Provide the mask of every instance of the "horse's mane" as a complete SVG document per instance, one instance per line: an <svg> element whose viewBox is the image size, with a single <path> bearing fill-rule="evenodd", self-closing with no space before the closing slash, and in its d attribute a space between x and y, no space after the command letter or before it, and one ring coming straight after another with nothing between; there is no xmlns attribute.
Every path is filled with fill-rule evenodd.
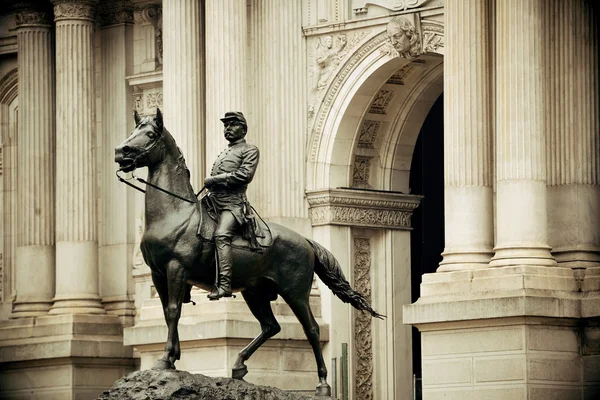
<svg viewBox="0 0 600 400"><path fill-rule="evenodd" d="M181 169L187 174L187 178L190 179L191 175L184 158L183 154L181 150L177 145L173 137L163 123L162 129L162 133L163 141L165 144L166 150L173 153L178 154L177 160L177 164L176 169ZM142 124L149 124L152 128L156 132L160 131L161 127L159 127L154 118L147 116L142 122Z"/></svg>

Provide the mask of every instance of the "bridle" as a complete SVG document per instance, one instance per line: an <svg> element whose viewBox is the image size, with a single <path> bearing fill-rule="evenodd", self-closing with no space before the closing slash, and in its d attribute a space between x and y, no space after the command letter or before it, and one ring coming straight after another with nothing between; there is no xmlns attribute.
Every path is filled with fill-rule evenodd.
<svg viewBox="0 0 600 400"><path fill-rule="evenodd" d="M145 156L156 147L160 143L164 146L164 141L162 132L154 141L151 145L146 148L132 160L133 169L131 178L127 179L119 175L123 168L119 168L116 172L116 175L119 181L143 193L147 191L128 181L134 179L141 183L151 187L169 195L192 204L198 203L197 197L205 190L205 186L197 193L195 195L195 200L190 200L151 183L142 178L136 176L133 172L137 167L138 160Z"/></svg>

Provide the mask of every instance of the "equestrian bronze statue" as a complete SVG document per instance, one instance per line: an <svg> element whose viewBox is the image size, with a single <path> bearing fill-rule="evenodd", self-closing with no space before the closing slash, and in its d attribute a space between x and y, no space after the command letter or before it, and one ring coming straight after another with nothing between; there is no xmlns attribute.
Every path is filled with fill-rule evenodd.
<svg viewBox="0 0 600 400"><path fill-rule="evenodd" d="M145 261L151 270L153 282L161 301L168 330L168 335L164 353L153 369L172 369L181 352L178 334L178 323L187 290L191 284L211 292L217 276L215 244L213 238L217 223L210 215L210 208L206 201L198 201L190 182L190 174L182 154L171 135L164 126L161 113L158 109L155 117L146 116L142 119L135 113L135 128L129 138L115 149L115 160L119 165L119 171L130 172L141 167L148 167L148 181L137 179L147 184L145 196L145 228L141 242L141 250ZM319 328L309 306L309 299L314 273L343 301L378 318L383 317L374 311L363 296L350 287L335 257L322 246L283 226L272 223L268 225L267 243L261 244L260 252L253 249L251 243L240 235L233 239L231 290L241 293L250 310L260 323L262 332L240 352L232 370L233 378L242 379L247 373L246 360L267 340L279 332L280 328L269 303L280 295L288 304L300 322L311 345L316 359L319 381L316 391L317 395L330 395L331 390L326 381L327 372L319 343Z"/></svg>

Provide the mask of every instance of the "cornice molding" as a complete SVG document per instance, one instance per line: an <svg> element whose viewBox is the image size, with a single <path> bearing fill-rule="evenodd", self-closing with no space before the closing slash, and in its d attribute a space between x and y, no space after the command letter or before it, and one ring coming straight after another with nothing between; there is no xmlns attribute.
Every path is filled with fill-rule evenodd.
<svg viewBox="0 0 600 400"><path fill-rule="evenodd" d="M326 189L307 192L307 199L309 204L312 226L332 225L355 226L373 228L379 228L403 230L410 230L412 212L420 203L421 196L393 192L347 189Z"/></svg>

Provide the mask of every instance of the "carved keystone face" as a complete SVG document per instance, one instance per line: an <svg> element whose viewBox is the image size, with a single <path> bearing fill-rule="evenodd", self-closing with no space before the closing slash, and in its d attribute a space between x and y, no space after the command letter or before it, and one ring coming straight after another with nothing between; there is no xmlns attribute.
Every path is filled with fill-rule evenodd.
<svg viewBox="0 0 600 400"><path fill-rule="evenodd" d="M397 25L389 25L387 31L387 33L391 43L398 53L402 53L406 52L410 50L410 39L406 33L407 32L403 30Z"/></svg>

